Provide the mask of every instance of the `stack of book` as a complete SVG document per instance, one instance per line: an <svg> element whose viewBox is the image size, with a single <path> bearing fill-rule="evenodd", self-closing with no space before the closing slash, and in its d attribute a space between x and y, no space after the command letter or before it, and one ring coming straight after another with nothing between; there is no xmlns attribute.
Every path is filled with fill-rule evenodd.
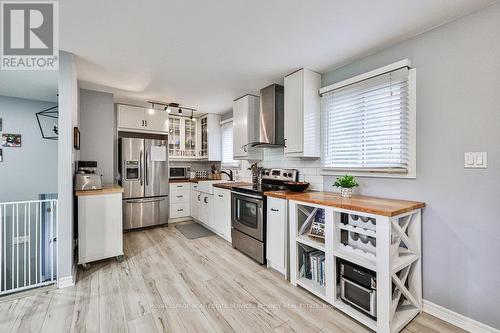
<svg viewBox="0 0 500 333"><path fill-rule="evenodd" d="M301 275L306 278L316 282L322 286L324 286L324 277L325 273L324 269L325 265L325 256L324 252L317 250L313 250L308 252L304 251L302 255L303 265L301 271Z"/></svg>

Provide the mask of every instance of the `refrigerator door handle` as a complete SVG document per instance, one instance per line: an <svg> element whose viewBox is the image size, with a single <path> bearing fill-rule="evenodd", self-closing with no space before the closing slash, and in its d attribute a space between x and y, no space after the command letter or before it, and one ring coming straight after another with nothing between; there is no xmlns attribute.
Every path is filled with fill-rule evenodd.
<svg viewBox="0 0 500 333"><path fill-rule="evenodd" d="M144 167L143 156L143 152L141 149L140 156L140 183L142 187L143 185L143 173Z"/></svg>
<svg viewBox="0 0 500 333"><path fill-rule="evenodd" d="M148 172L148 152L146 149L145 154L145 178L146 186L149 186L149 184L148 177L149 179Z"/></svg>
<svg viewBox="0 0 500 333"><path fill-rule="evenodd" d="M128 203L146 203L159 202L164 201L167 199L164 197L160 198L146 199L142 199L124 200Z"/></svg>

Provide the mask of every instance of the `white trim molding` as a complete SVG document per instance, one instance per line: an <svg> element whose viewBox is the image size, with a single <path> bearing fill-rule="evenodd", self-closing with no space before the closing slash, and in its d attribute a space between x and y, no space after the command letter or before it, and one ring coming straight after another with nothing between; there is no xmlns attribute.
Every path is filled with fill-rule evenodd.
<svg viewBox="0 0 500 333"><path fill-rule="evenodd" d="M75 280L74 275L69 276L63 277L58 279L57 284L58 288L60 289L69 287L74 285L75 284Z"/></svg>
<svg viewBox="0 0 500 333"><path fill-rule="evenodd" d="M440 319L465 330L470 332L477 333L500 333L500 330L497 329L475 320L460 314L424 299L423 302L423 311Z"/></svg>
<svg viewBox="0 0 500 333"><path fill-rule="evenodd" d="M333 90L339 89L349 85L363 81L367 79L387 73L406 67L411 68L411 62L408 58L403 60L399 61L379 68L350 78L327 86L323 87L319 90L319 94L321 95Z"/></svg>

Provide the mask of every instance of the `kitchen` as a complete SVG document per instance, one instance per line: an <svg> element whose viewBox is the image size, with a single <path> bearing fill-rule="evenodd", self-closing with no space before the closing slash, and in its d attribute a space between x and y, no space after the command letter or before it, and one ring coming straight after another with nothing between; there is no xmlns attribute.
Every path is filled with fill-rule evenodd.
<svg viewBox="0 0 500 333"><path fill-rule="evenodd" d="M498 162L499 119L496 97L500 84L497 73L500 6L496 0L392 1L362 4L319 1L305 5L299 1L280 2L146 2L141 8L126 0L117 5L108 0L89 3L59 2L60 38L58 84L52 76L50 97L43 97L43 74L2 71L0 79L0 131L2 136L0 182L5 188L0 205L0 314L2 331L182 332L221 331L392 332L499 332L497 268L490 259L498 250ZM45 124L33 108L59 110ZM38 175L37 167L51 179L21 178L17 169L28 175Z"/></svg>
<svg viewBox="0 0 500 333"><path fill-rule="evenodd" d="M123 188L122 214L124 238L134 237L134 232L150 230L155 227L175 228L185 239L192 241L215 234L258 265L263 265L286 281L307 291L374 331L401 331L422 310L421 239L421 225L423 202L337 194L323 191L306 181L314 178L295 168L261 167L264 154L289 157L305 164L305 160L319 162L322 133L321 119L327 94L360 84L362 90L369 82L369 93L363 93L362 98L368 100L374 95L378 104L403 103L390 110L404 110L397 122L405 122L414 109L403 101L412 99L412 69L410 60L406 59L383 67L331 87L321 88L321 74L307 69L298 69L283 77L284 85L273 84L261 89L259 95L249 94L234 99L232 113L227 115L201 114L178 103L150 102L147 107L115 103L116 123L115 133L117 158L115 176L118 186ZM87 227L96 216L86 212L99 210L79 203L90 193L102 194L100 189L85 191L79 190L78 228L87 236L79 238L79 263L88 271L96 260L115 257L121 262L125 259L122 241L117 242L116 252L109 252L111 240L116 240L118 231L109 228L110 234L103 233L102 223L110 224L109 215L99 219L92 232ZM85 254L96 250L96 242L84 242L95 239L95 234L101 235L102 256L94 257ZM387 83L377 83L385 78L394 94L383 97ZM385 116L387 108L383 107L374 114L380 119ZM391 121L395 113L391 111L385 121ZM407 132L409 141L414 141L412 132ZM396 284L391 290L380 286ZM356 86L355 93L364 92ZM384 262L389 263L391 270L385 267ZM412 177L410 165L407 176ZM84 110L80 118L86 119ZM243 163L248 170L242 170Z"/></svg>

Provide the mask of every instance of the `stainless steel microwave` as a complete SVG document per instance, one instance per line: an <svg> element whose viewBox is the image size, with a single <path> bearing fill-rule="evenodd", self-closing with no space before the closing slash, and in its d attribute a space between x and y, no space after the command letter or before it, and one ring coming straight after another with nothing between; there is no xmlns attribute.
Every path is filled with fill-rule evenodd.
<svg viewBox="0 0 500 333"><path fill-rule="evenodd" d="M190 172L191 168L188 166L176 166L174 167L169 167L169 178L172 179L185 179L190 178Z"/></svg>
<svg viewBox="0 0 500 333"><path fill-rule="evenodd" d="M377 289L376 280L376 273L351 263L342 261L340 264L340 279L341 299L355 307L357 309L375 318L377 315L377 310L376 305L377 301L376 294Z"/></svg>

